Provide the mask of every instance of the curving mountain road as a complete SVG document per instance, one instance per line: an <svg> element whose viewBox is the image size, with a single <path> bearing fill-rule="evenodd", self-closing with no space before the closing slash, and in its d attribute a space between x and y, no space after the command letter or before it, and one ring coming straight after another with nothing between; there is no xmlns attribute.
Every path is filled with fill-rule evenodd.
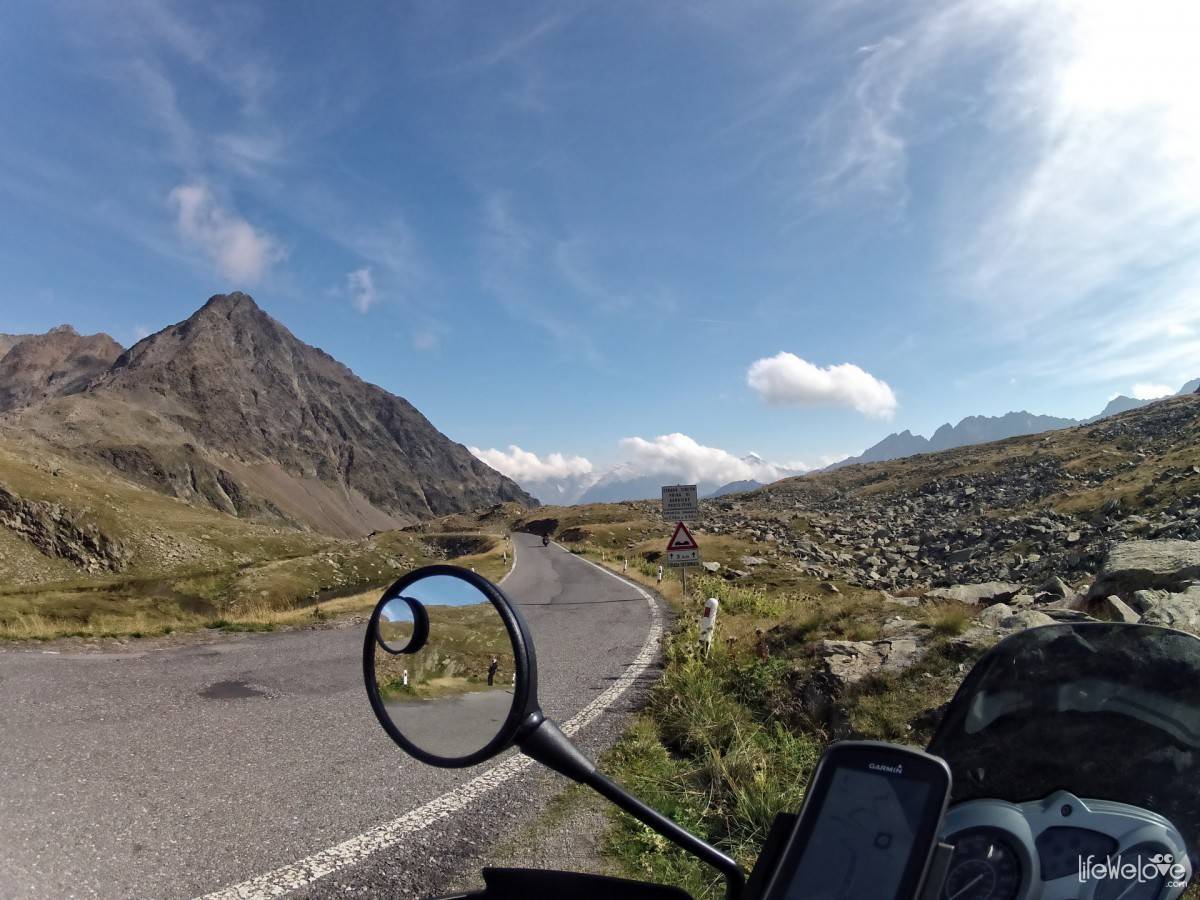
<svg viewBox="0 0 1200 900"><path fill-rule="evenodd" d="M412 761L390 742L373 718L361 686L361 624L330 628L232 637L162 646L130 644L120 652L13 649L0 651L0 894L7 898L128 897L186 898L215 893L220 897L343 896L350 889L402 897L450 886L496 837L535 815L548 778L516 753L467 770L439 770ZM592 753L611 740L657 645L659 612L639 589L531 535L515 535L516 565L502 589L522 607L537 645L540 693L546 714L579 730L579 741Z"/></svg>

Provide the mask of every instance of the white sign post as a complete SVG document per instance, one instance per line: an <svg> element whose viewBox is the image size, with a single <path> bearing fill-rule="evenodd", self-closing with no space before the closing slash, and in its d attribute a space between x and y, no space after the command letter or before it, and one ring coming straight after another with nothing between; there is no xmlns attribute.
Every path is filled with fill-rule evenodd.
<svg viewBox="0 0 1200 900"><path fill-rule="evenodd" d="M668 522L688 522L696 523L701 520L700 509L696 485L683 485L661 486L663 519Z"/></svg>
<svg viewBox="0 0 1200 900"><path fill-rule="evenodd" d="M715 630L716 617L719 607L719 599L710 597L704 605L699 624L699 637L706 657L710 652Z"/></svg>

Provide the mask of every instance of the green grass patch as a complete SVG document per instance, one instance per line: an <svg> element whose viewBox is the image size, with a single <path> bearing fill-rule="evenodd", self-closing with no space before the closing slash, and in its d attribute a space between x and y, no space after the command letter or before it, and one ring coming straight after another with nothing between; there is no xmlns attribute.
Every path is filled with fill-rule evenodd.
<svg viewBox="0 0 1200 900"><path fill-rule="evenodd" d="M822 746L819 738L790 731L771 711L785 692L784 680L791 667L785 660L759 660L716 646L706 660L696 651L694 628L682 624L665 644L667 663L662 680L653 690L647 710L605 758L605 767L647 802L750 867L777 813L797 809ZM621 814L606 840L606 848L628 872L643 878L681 886L698 898L718 895L720 876L636 821Z"/></svg>

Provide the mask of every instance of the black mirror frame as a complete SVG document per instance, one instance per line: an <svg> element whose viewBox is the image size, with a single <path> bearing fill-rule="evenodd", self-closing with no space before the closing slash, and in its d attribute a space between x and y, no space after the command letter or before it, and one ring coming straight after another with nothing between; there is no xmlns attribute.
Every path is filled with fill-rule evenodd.
<svg viewBox="0 0 1200 900"><path fill-rule="evenodd" d="M423 648L428 639L429 629L429 621L427 612L423 604L417 600L400 595L389 597L382 601L378 605L379 616L374 618L376 639L380 647L390 655L401 655L414 653ZM378 620L387 604L397 599L406 602L413 615L413 632L403 649L395 650L385 642L378 626Z"/></svg>
<svg viewBox="0 0 1200 900"><path fill-rule="evenodd" d="M478 574L460 567L439 564L423 567L407 574L388 587L374 608L366 630L363 649L363 670L364 682L373 712L385 731L405 752L424 763L445 768L463 768L483 762L502 752L514 743L518 732L530 714L538 712L536 658L526 625L518 610L496 586ZM387 713L379 693L375 675L375 654L378 647L378 621L384 606L392 600L402 596L407 589L421 579L436 575L455 577L465 582L485 596L494 606L504 622L512 643L516 678L514 701L507 718L497 735L480 750L463 757L444 757L429 753L409 741L396 727Z"/></svg>

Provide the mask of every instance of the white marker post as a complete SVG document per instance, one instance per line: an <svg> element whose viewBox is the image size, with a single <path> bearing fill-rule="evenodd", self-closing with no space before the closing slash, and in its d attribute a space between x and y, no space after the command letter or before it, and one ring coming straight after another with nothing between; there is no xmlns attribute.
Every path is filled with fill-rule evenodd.
<svg viewBox="0 0 1200 900"><path fill-rule="evenodd" d="M407 687L409 683L409 675L407 669L405 669L402 676L403 682L403 686Z"/></svg>
<svg viewBox="0 0 1200 900"><path fill-rule="evenodd" d="M708 598L701 614L699 626L700 636L700 642L703 648L704 655L707 657L710 651L715 631L715 624L720 601L716 598Z"/></svg>
<svg viewBox="0 0 1200 900"><path fill-rule="evenodd" d="M663 577L664 570L663 565L659 564L657 568L657 583L661 584Z"/></svg>

